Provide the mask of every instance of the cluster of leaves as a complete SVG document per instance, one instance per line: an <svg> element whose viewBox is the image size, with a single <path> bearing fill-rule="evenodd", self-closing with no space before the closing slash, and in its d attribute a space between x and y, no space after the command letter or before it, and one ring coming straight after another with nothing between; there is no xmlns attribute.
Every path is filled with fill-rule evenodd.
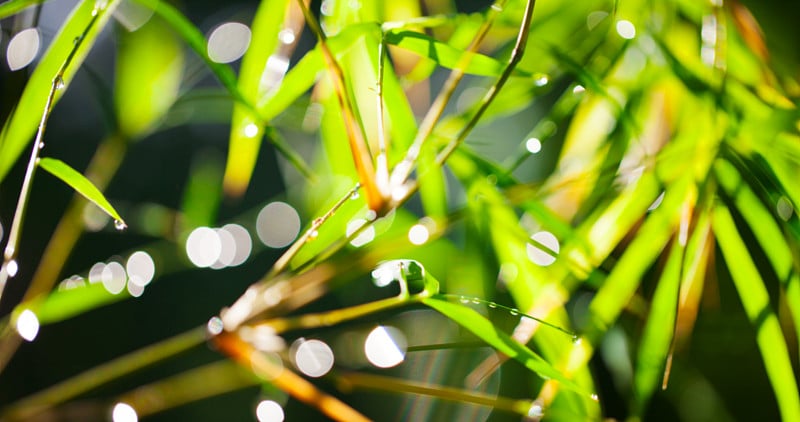
<svg viewBox="0 0 800 422"><path fill-rule="evenodd" d="M262 147L278 150L287 201L304 206L311 223L263 277L242 280L251 285L237 301L214 304L223 309L209 338L205 320L194 322L201 327L125 355L10 404L0 416L12 420L31 417L85 395L109 382L210 341L227 359L193 367L122 394L112 390L113 400L131 404L141 416L257 384L272 395L274 387L337 420L363 420L359 400L343 394L355 388L431 396L529 418L597 420L603 418L604 383L590 372L592 358L627 318L640 324L630 331L632 350L611 358L631 367L628 372L610 364L628 416L646 417L652 397L669 379L673 353L688 343L708 287L732 281L753 331L778 411L784 420L800 420L796 338L800 337L799 219L794 211L800 199L797 181L800 153L800 91L795 64L778 62L745 6L676 0L654 5L641 1L542 1L500 0L474 14L426 1L427 16L418 1L370 2L324 2L318 17L301 1L263 0L251 20L252 40L238 70L210 59L203 32L176 7L159 0L82 0L70 14L37 65L0 136L0 179L7 175L35 135L29 171L42 167L106 210L116 220L123 221L102 194L131 149L175 125L217 122L220 114L184 116L188 108L224 104L230 132L225 171L212 164L199 166L186 185L182 209L169 210L177 235L158 229L150 247L174 274L187 269L182 241L195 226L213 225L223 197L239 202L252 186ZM435 310L496 352L482 364L442 363L461 375L453 388L451 378L418 380L410 369L401 377L339 371L325 377L340 389L336 394L293 373L285 349L278 350L287 367L277 365L252 333L260 330L287 340L312 331L343 335L353 321L380 321L420 307ZM46 121L112 17L131 13L147 17L140 28L120 31L113 88L106 109L110 128L83 176L56 158L37 158ZM130 296L109 294L99 285L54 291L81 233L83 203L77 198L66 210L24 295L0 329L0 368L5 367L21 342L12 327L23 310L32 310L43 326L87 315ZM528 368L523 380L501 373L522 386L521 400L484 392L498 363ZM398 296L352 305L373 269L387 271L400 287ZM196 58L217 81L213 88L192 86L189 69ZM0 5L2 19L41 1L10 0ZM1 289L18 252L13 234L7 242ZM376 239L357 248L349 242L371 229ZM546 231L559 240L555 248L530 237ZM555 258L547 266L530 259L532 248ZM409 228L422 226L425 240L408 239ZM408 333L419 351L454 346L424 345ZM253 216L241 206L233 220L245 222ZM15 219L25 215L26 182ZM510 334L505 320L523 314ZM364 221L358 231L347 230L354 219ZM276 61L292 63L276 71Z"/></svg>

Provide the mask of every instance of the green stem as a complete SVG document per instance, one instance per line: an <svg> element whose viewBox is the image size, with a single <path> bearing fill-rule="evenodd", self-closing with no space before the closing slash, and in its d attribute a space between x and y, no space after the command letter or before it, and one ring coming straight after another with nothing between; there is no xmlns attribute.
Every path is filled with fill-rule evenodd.
<svg viewBox="0 0 800 422"><path fill-rule="evenodd" d="M161 342L151 345L115 359L107 363L88 370L39 392L22 399L6 408L3 414L3 419L14 420L27 420L48 408L64 402L115 379L185 351L204 342L206 338L205 327L199 327Z"/></svg>
<svg viewBox="0 0 800 422"><path fill-rule="evenodd" d="M73 47L64 61L59 68L52 80L50 89L44 107L31 152L16 208L3 258L3 262L0 268L0 301L8 279L16 274L18 267L16 260L22 226L26 212L32 184L38 164L40 150L44 147L43 137L49 117L51 113L57 91L65 88L65 72L74 59L84 40L95 25L104 9L96 6L92 13L92 17L83 31L75 40Z"/></svg>

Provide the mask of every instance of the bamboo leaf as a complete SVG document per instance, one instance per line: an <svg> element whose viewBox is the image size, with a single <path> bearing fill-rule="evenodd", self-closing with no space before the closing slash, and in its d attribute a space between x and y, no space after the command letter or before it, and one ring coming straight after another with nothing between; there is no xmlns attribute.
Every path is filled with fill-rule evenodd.
<svg viewBox="0 0 800 422"><path fill-rule="evenodd" d="M0 180L2 180L32 137L37 128L45 107L53 81L63 63L67 61L75 48L75 39L84 36L71 59L71 65L66 69L62 79L65 86L69 85L78 69L95 42L98 34L106 24L119 0L110 1L105 8L95 11L95 0L83 0L73 10L42 57L28 82L16 107L0 134ZM53 100L55 105L65 91L61 89L56 92ZM90 25L96 17L95 23ZM84 33L88 27L88 32Z"/></svg>
<svg viewBox="0 0 800 422"><path fill-rule="evenodd" d="M93 309L119 301L129 297L127 290L123 290L120 294L112 294L104 287L102 283L94 283L82 287L65 290L58 290L51 293L35 305L35 312L41 324L47 324L54 323L72 318L83 314Z"/></svg>
<svg viewBox="0 0 800 422"><path fill-rule="evenodd" d="M787 305L793 318L796 330L800 330L800 277L795 268L796 264L791 250L786 238L774 217L752 190L742 179L741 175L731 163L725 160L717 160L714 169L717 175L717 179L727 195L731 197L736 208L745 220L771 264L778 278L784 286L787 297Z"/></svg>
<svg viewBox="0 0 800 422"><path fill-rule="evenodd" d="M49 158L40 158L39 166L70 186L87 199L94 203L115 220L115 225L124 227L125 224L123 219L108 201L102 193L88 179L65 163L57 159Z"/></svg>
<svg viewBox="0 0 800 422"><path fill-rule="evenodd" d="M679 242L673 242L669 257L660 277L653 297L648 318L640 342L634 377L636 398L636 410L640 416L644 415L648 401L660 383L673 335L680 287L683 253L683 248Z"/></svg>
<svg viewBox="0 0 800 422"><path fill-rule="evenodd" d="M172 105L177 97L183 71L183 52L180 44L162 19L150 19L145 25L133 32L121 31L117 59L115 83L115 103L120 130L128 137L134 138L144 135L154 127Z"/></svg>
<svg viewBox="0 0 800 422"><path fill-rule="evenodd" d="M450 302L438 295L426 298L422 298L422 302L457 323L500 352L519 362L532 371L545 378L556 380L564 386L576 392L589 396L590 394L586 392L572 380L567 378L544 359L523 345L514 340L507 334L499 330L487 319L471 308Z"/></svg>
<svg viewBox="0 0 800 422"><path fill-rule="evenodd" d="M442 42L420 32L404 30L390 30L385 35L385 40L388 44L396 46L415 53L431 60L443 67L452 69L459 65L459 61L465 53L464 51ZM499 76L504 70L507 64L488 56L480 54L475 54L467 67L463 71L468 74L484 76ZM513 75L527 77L531 74L521 70L515 70Z"/></svg>
<svg viewBox="0 0 800 422"><path fill-rule="evenodd" d="M254 104L258 103L265 93L279 83L285 69L276 68L276 62L284 60L288 68L288 56L275 51L279 48L279 31L284 29L288 0L267 0L261 2L251 25L252 34L251 43L243 57L238 83L238 89L249 103ZM261 127L263 122L256 111L241 104L235 104L231 124L228 157L225 173L224 184L226 192L234 196L240 196L248 186L257 158L264 132ZM268 66L269 59L273 59L273 66Z"/></svg>
<svg viewBox="0 0 800 422"><path fill-rule="evenodd" d="M649 215L631 243L591 302L589 309L593 319L590 333L595 335L605 332L628 304L638 287L645 272L657 258L673 234L678 224L681 206L688 200L692 200L695 191L691 175L687 175L669 186L661 205Z"/></svg>
<svg viewBox="0 0 800 422"><path fill-rule="evenodd" d="M756 338L768 376L773 388L781 415L783 420L800 420L800 396L789 353L779 322L770 304L769 296L759 271L752 259L747 247L739 234L730 211L720 203L714 209L712 228L725 261L730 269L730 273L747 315L757 332Z"/></svg>
<svg viewBox="0 0 800 422"><path fill-rule="evenodd" d="M212 61L207 52L206 40L202 32L178 10L169 4L160 0L134 0L151 9L168 23L173 29L205 63L208 68L213 72L222 84L236 100L252 107L252 104L246 101L244 97L237 87L237 78L230 66Z"/></svg>
<svg viewBox="0 0 800 422"><path fill-rule="evenodd" d="M10 0L0 4L0 19L6 18L6 17L14 15L19 12L29 7L39 4L43 3L47 0Z"/></svg>

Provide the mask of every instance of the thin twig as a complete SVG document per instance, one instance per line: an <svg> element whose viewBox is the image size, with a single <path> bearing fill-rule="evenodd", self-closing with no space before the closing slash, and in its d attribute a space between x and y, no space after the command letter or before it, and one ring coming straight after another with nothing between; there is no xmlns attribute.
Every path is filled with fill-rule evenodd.
<svg viewBox="0 0 800 422"><path fill-rule="evenodd" d="M39 392L22 399L3 410L3 416L11 420L26 420L40 412L89 391L115 379L183 352L204 342L206 338L206 332L205 327L200 327L171 338L135 351L88 370Z"/></svg>
<svg viewBox="0 0 800 422"><path fill-rule="evenodd" d="M498 0L489 8L484 22L458 62L453 68L447 80L423 119L416 136L403 161L393 170L390 182L391 187L401 186L407 182L425 142L429 139L445 108L465 74L465 70L476 53L483 40L488 33L497 15L505 7L506 0Z"/></svg>
<svg viewBox="0 0 800 422"><path fill-rule="evenodd" d="M331 78L340 108L351 152L359 179L365 190L368 206L377 213L385 208L385 199L378 188L375 181L375 170L370 152L359 122L356 118L353 104L349 96L343 70L336 60L327 43L325 35L316 19L302 0L298 0L309 28L318 37L318 44L327 68L332 73Z"/></svg>
<svg viewBox="0 0 800 422"><path fill-rule="evenodd" d="M270 358L254 349L250 344L242 340L237 334L224 333L214 338L215 344L225 353L241 365L253 371L258 375L292 396L296 399L316 408L329 417L338 421L349 421L356 422L369 421L369 419L354 409L338 399L320 390L311 383L283 366L274 362Z"/></svg>
<svg viewBox="0 0 800 422"><path fill-rule="evenodd" d="M32 184L38 164L40 151L44 146L43 138L46 127L55 99L56 92L65 88L65 71L72 62L83 42L98 20L107 5L103 4L93 10L91 19L80 35L76 37L73 47L53 78L31 151L16 208L3 258L3 263L0 269L0 301L9 276L13 277L18 272L18 265L16 259L18 252L19 240L31 190Z"/></svg>

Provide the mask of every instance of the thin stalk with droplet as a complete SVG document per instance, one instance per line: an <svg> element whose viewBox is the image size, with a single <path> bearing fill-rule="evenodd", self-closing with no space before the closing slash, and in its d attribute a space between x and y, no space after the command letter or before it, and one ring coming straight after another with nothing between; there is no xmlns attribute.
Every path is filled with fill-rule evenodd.
<svg viewBox="0 0 800 422"><path fill-rule="evenodd" d="M26 212L33 180L38 164L40 151L44 146L43 138L46 127L53 105L55 97L57 91L65 87L64 79L66 70L75 57L83 41L94 26L100 16L99 12L103 11L102 7L93 11L91 19L83 31L75 40L73 47L54 77L48 95L32 147L16 208L3 258L3 263L0 269L0 301L9 276L13 277L19 269L16 261L22 225Z"/></svg>
<svg viewBox="0 0 800 422"><path fill-rule="evenodd" d="M393 171L390 182L393 187L408 184L405 193L396 199L395 207L409 199L419 188L419 180L407 182L424 141L429 138L449 99L453 94L458 83L464 75L464 70L469 63L469 59L473 56L481 41L488 31L496 15L502 8L504 1L493 4L483 26L466 52L464 57L454 69L421 126L417 136L406 157ZM535 4L535 0L531 0L527 2L516 41L507 65L497 80L489 89L482 99L477 109L453 140L444 147L437 155L435 161L439 167L443 166L453 152L461 145L499 93L502 88L513 73L517 65L522 58L527 42ZM435 120L432 116L428 123L430 113L435 113Z"/></svg>

